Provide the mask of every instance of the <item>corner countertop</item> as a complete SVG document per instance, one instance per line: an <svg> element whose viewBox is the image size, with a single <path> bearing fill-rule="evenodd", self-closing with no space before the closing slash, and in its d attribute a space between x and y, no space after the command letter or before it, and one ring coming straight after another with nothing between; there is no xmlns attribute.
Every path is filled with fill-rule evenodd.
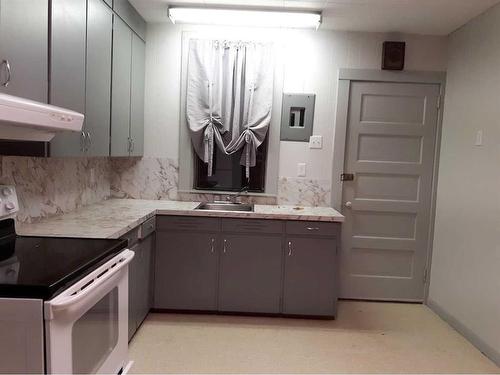
<svg viewBox="0 0 500 375"><path fill-rule="evenodd" d="M17 225L17 231L18 235L91 238L119 238L151 217L159 215L201 216L208 217L243 218L291 220L334 222L344 222L344 216L332 208L328 207L306 207L279 205L255 205L254 212L227 212L194 210L200 202L192 202L157 200L120 199L112 199L86 206L72 212L44 219L35 223L22 223Z"/></svg>

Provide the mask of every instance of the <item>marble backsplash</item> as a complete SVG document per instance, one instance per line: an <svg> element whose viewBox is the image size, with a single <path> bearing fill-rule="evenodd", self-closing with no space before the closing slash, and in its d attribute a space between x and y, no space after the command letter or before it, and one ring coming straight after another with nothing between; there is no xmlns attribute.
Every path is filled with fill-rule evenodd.
<svg viewBox="0 0 500 375"><path fill-rule="evenodd" d="M98 202L110 197L110 164L106 158L50 158L16 157L5 156L0 158L0 184L15 185L18 196L20 209L16 219L20 222L32 222L41 218L71 211L79 207Z"/></svg>
<svg viewBox="0 0 500 375"><path fill-rule="evenodd" d="M113 197L122 198L151 199L163 199L191 201L200 201L213 200L216 195L207 193L192 193L178 192L178 164L176 160L161 158L147 157L143 158L114 158L111 162L111 193ZM278 197L243 196L242 201L259 204L294 204L306 206L329 206L330 200L330 180L315 180L299 178L293 178L281 177L278 183Z"/></svg>
<svg viewBox="0 0 500 375"><path fill-rule="evenodd" d="M17 218L18 222L33 222L42 218L72 211L79 207L98 202L110 198L130 198L160 200L209 201L220 197L213 194L199 193L186 193L178 191L178 160L151 157L137 158L41 158L0 156L0 184L16 185L20 207ZM242 197L243 201L259 204L281 204L311 206L330 206L330 181L282 177L279 180L278 197L270 197L252 196Z"/></svg>

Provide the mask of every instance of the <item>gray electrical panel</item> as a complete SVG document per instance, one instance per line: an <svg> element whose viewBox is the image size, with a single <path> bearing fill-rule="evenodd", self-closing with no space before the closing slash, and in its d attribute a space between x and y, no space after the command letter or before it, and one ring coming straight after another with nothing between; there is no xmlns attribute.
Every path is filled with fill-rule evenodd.
<svg viewBox="0 0 500 375"><path fill-rule="evenodd" d="M314 109L315 103L315 94L288 94L284 93L283 96L282 110L281 127L281 140L290 141L297 141L308 142L313 130Z"/></svg>

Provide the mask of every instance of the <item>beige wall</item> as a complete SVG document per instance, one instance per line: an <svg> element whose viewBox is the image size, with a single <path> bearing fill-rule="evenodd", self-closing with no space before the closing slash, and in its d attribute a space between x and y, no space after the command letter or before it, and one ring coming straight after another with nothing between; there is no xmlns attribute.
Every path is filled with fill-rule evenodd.
<svg viewBox="0 0 500 375"><path fill-rule="evenodd" d="M483 351L500 363L500 119L500 6L496 6L451 35L450 40L446 96L445 100L434 243L429 299L434 308L445 316ZM474 146L477 130L483 130L484 146Z"/></svg>
<svg viewBox="0 0 500 375"><path fill-rule="evenodd" d="M333 152L333 141L337 86L337 72L339 68L358 68L379 69L381 62L381 49L383 40L401 39L407 41L406 70L431 70L442 71L446 70L447 47L447 38L442 37L372 33L359 33L299 30L250 29L220 29L232 38L270 40L282 44L285 55L284 92L307 92L316 94L314 134L323 136L323 150L310 150L305 142L281 142L280 151L279 177L296 177L297 163L303 162L307 163L307 179L320 181L320 185L330 187L331 183L331 163ZM179 111L180 103L181 38L183 30L212 32L215 27L172 25L168 23L148 25L146 61L145 156L178 158Z"/></svg>

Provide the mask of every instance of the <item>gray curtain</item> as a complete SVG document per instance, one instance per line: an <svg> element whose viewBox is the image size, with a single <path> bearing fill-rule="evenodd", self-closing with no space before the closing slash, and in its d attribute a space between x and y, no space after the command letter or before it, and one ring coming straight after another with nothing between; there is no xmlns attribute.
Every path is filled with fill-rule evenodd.
<svg viewBox="0 0 500 375"><path fill-rule="evenodd" d="M215 146L228 155L243 149L240 164L246 167L246 177L249 178L250 167L255 166L257 149L265 139L271 119L274 78L274 62L272 45L267 43L225 41L192 39L189 44L186 111L188 125L193 146L198 157L208 164L209 176L213 173L213 154Z"/></svg>

